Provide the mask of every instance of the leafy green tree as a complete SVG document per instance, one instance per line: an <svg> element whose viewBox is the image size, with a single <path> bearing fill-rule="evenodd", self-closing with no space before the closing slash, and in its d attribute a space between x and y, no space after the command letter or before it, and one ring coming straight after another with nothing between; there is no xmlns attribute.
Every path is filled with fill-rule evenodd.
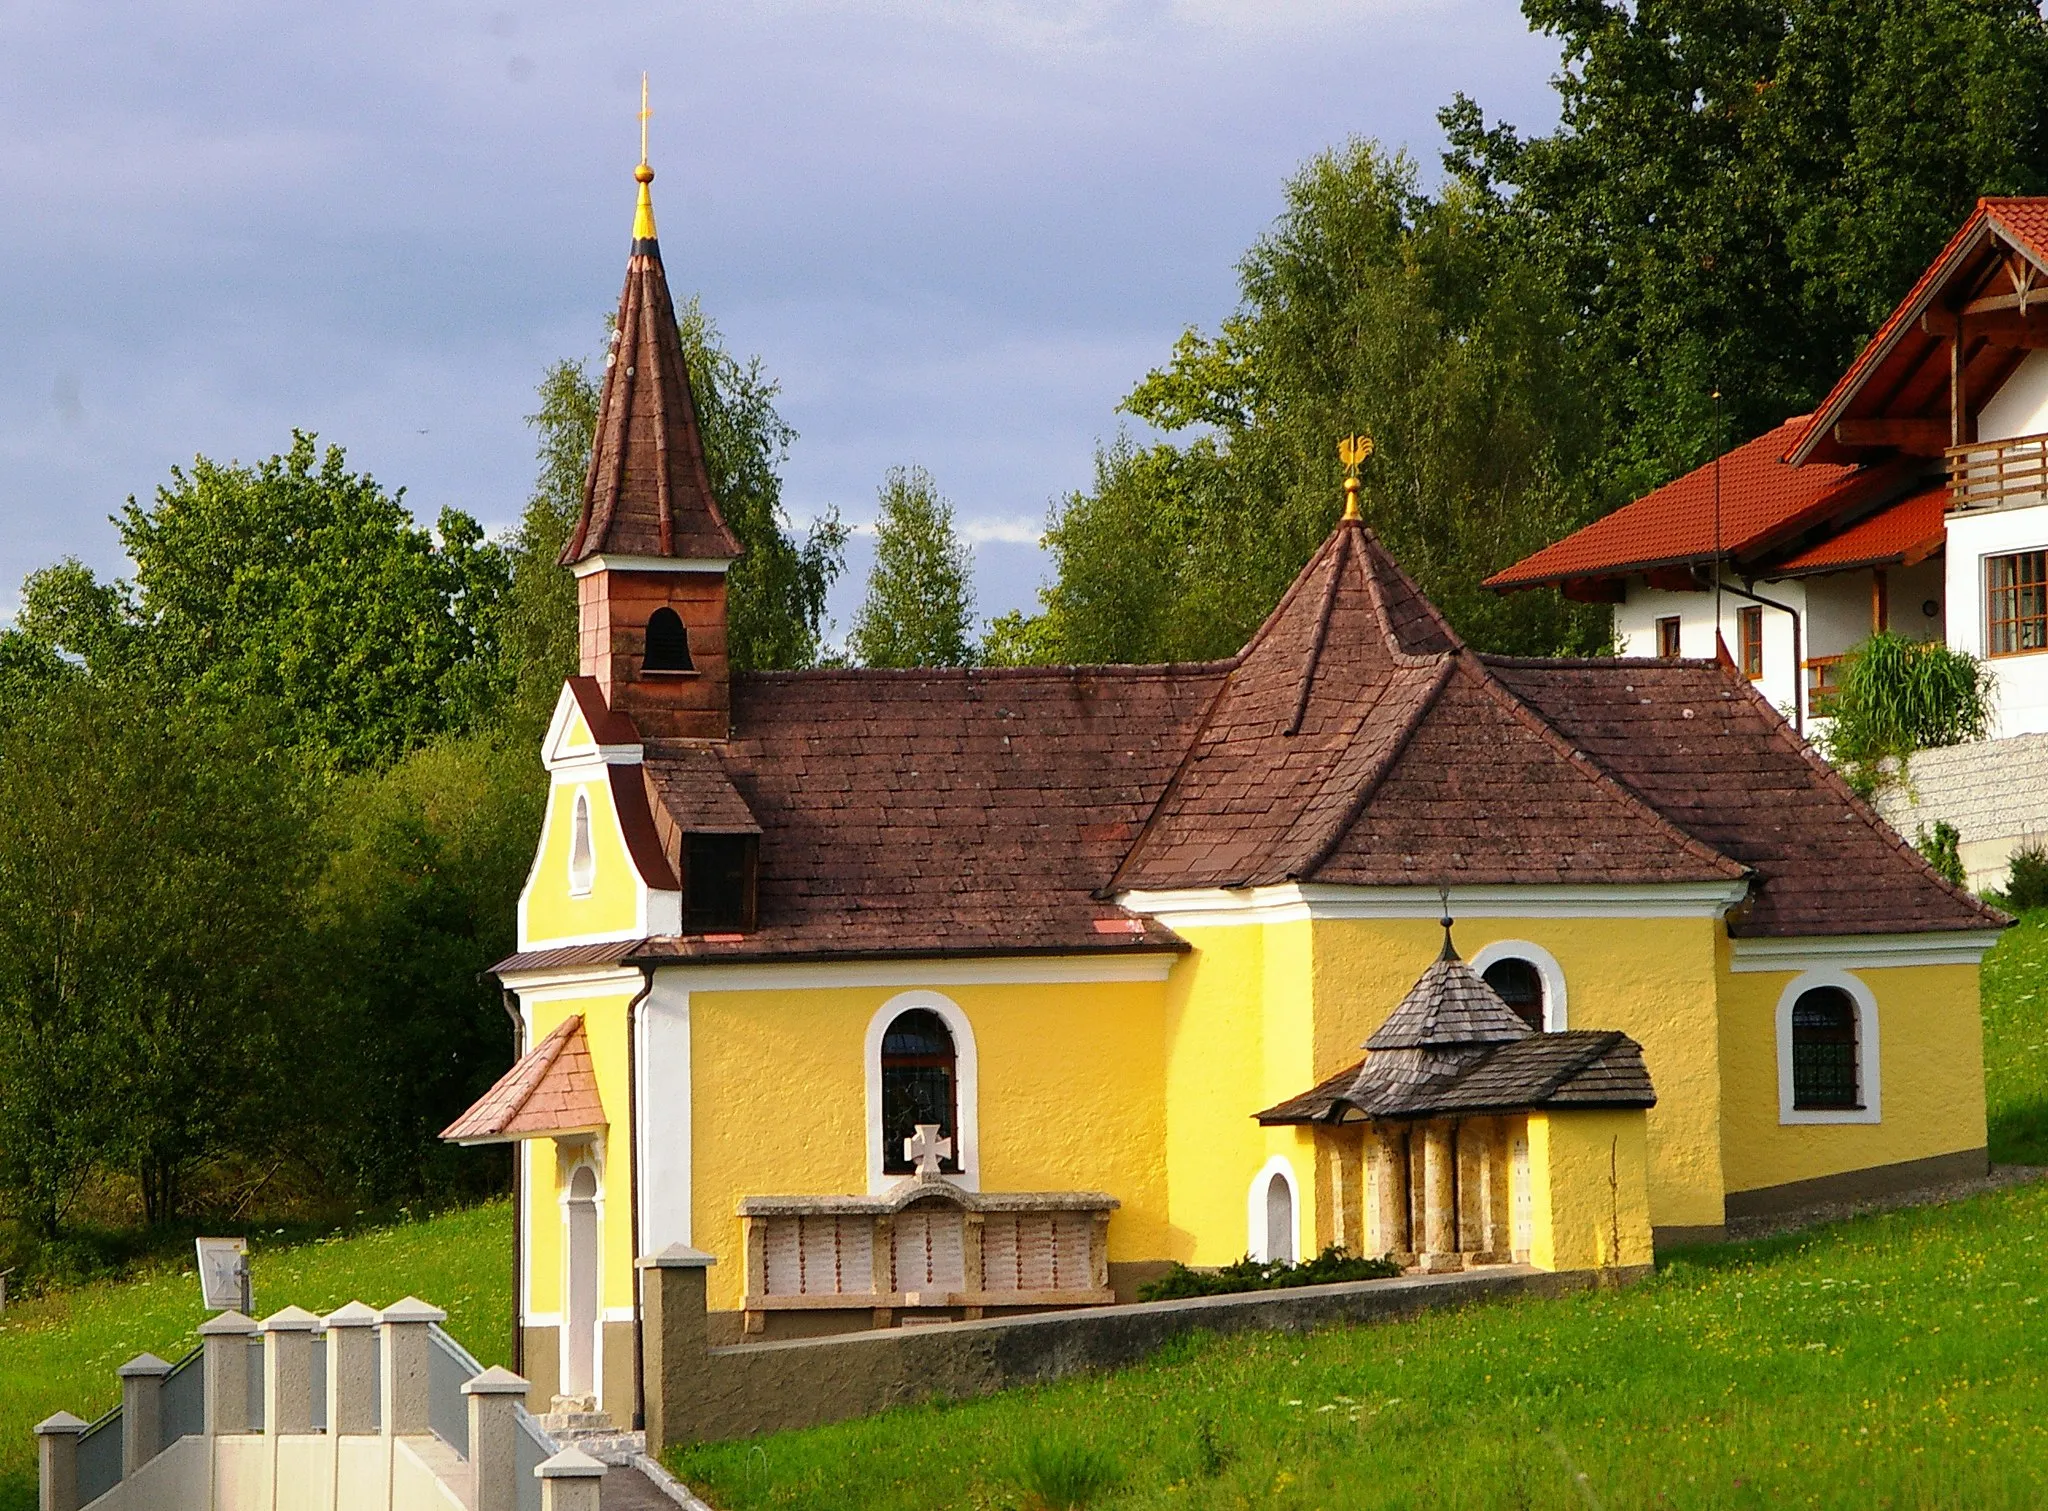
<svg viewBox="0 0 2048 1511"><path fill-rule="evenodd" d="M302 1001L296 902L305 863L306 786L295 766L270 752L255 709L236 721L206 720L135 685L79 678L65 680L0 736L0 1178L15 1212L37 1233L53 1234L73 1199L95 1173L122 1166L139 1174L146 1220L159 1223L179 1213L185 1177L201 1162L255 1139L262 1111L277 1111L286 1045Z"/></svg>
<svg viewBox="0 0 2048 1511"><path fill-rule="evenodd" d="M357 776L335 790L319 825L323 868L307 899L309 950L323 962L318 1038L323 1075L310 1089L298 1136L306 1160L343 1188L387 1198L501 1183L505 1168L441 1146L437 1134L488 1088L510 1063L511 1032L495 983L481 972L516 948L516 912L546 800L530 742L509 729L501 735L450 736L411 753L389 770Z"/></svg>
<svg viewBox="0 0 2048 1511"><path fill-rule="evenodd" d="M845 529L835 513L813 522L800 542L793 537L781 501L780 466L795 435L774 406L780 385L768 377L758 356L740 362L729 350L694 296L679 311L678 324L704 439L707 470L725 518L745 549L729 576L728 627L732 665L745 670L808 666L817 659L827 591L844 566ZM577 667L574 585L555 563L579 513L597 416L599 386L580 362L564 361L549 367L539 388L540 408L528 419L539 434L540 474L515 539L509 638L517 663L522 706L551 705L562 679Z"/></svg>
<svg viewBox="0 0 2048 1511"><path fill-rule="evenodd" d="M877 556L847 642L850 653L862 664L880 667L962 666L975 660L971 628L973 614L972 555L955 531L952 505L939 494L934 480L924 468L891 468L879 492Z"/></svg>
<svg viewBox="0 0 2048 1511"><path fill-rule="evenodd" d="M1336 439L1363 429L1377 441L1362 492L1368 522L1471 642L1486 649L1540 652L1589 648L1604 640L1604 618L1543 592L1500 598L1479 588L1480 580L1588 518L1603 501L1582 482L1600 437L1590 382L1567 339L1570 319L1542 278L1496 236L1481 196L1463 188L1435 201L1420 192L1412 162L1359 140L1309 161L1286 186L1287 210L1240 262L1241 305L1216 334L1184 333L1169 363L1140 382L1122 407L1172 439L1142 448L1124 439L1100 451L1095 486L1058 507L1046 537L1057 571L1036 627L1004 632L999 649L1081 662L1225 656L1242 644L1336 521L1342 499Z"/></svg>
<svg viewBox="0 0 2048 1511"><path fill-rule="evenodd" d="M1561 122L1553 133L1525 139L1462 96L1443 113L1452 172L1487 197L1495 232L1557 278L1581 321L1576 336L1601 378L1614 425L1609 466L1637 493L1704 459L1727 441L1714 424L1709 396L1718 386L1735 436L1753 435L1814 404L1981 194L2038 193L2048 186L2048 27L2029 0L1523 0L1529 22L1562 42Z"/></svg>
<svg viewBox="0 0 2048 1511"><path fill-rule="evenodd" d="M123 683L224 711L262 703L279 722L279 736L339 771L373 768L446 729L467 727L487 716L502 695L495 627L508 576L505 556L467 515L444 509L435 535L415 525L402 502L365 474L350 473L339 446L318 453L314 436L296 431L291 449L252 468L197 458L189 471L178 468L147 509L131 499L115 520L135 573L132 581L103 581L73 560L33 574L24 586L18 629L47 649L76 655L96 680Z"/></svg>

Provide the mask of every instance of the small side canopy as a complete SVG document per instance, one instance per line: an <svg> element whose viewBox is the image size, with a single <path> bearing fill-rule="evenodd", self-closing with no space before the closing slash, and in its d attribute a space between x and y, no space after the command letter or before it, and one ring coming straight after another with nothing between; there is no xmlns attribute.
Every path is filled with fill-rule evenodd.
<svg viewBox="0 0 2048 1511"><path fill-rule="evenodd" d="M598 1091L581 1015L571 1016L517 1062L482 1098L440 1134L444 1140L465 1145L511 1142L523 1139L592 1133L604 1128L606 1120Z"/></svg>

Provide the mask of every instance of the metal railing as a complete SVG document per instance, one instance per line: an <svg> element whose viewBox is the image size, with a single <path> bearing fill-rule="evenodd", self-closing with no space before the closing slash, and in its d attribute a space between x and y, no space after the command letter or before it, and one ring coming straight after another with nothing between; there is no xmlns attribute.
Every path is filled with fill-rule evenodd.
<svg viewBox="0 0 2048 1511"><path fill-rule="evenodd" d="M1945 456L1953 510L2005 508L2015 501L2038 502L2048 495L2048 434L2034 434L1946 448Z"/></svg>

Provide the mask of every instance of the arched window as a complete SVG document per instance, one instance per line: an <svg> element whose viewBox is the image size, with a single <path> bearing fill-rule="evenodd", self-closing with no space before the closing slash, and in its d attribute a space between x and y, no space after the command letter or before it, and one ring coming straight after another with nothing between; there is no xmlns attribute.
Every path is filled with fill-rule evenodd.
<svg viewBox="0 0 2048 1511"><path fill-rule="evenodd" d="M920 1123L938 1125L940 1137L953 1140L952 1152L941 1161L942 1173L960 1173L962 1152L957 1127L957 1058L953 1038L943 1020L934 1012L920 1008L901 1013L890 1022L881 1044L881 1102L882 1168L885 1174L910 1174L914 1167L904 1148Z"/></svg>
<svg viewBox="0 0 2048 1511"><path fill-rule="evenodd" d="M1834 986L1817 986L1802 993L1793 1004L1791 1027L1793 1106L1799 1110L1853 1110L1862 1107L1859 1079L1858 1015L1855 1003L1846 991Z"/></svg>
<svg viewBox="0 0 2048 1511"><path fill-rule="evenodd" d="M575 797L569 863L569 881L571 894L582 895L591 892L594 881L594 858L589 801L586 793L579 791Z"/></svg>
<svg viewBox="0 0 2048 1511"><path fill-rule="evenodd" d="M694 670L689 647L687 632L679 615L670 607L657 608L647 623L645 637L642 670L650 672L688 672Z"/></svg>
<svg viewBox="0 0 2048 1511"><path fill-rule="evenodd" d="M1266 1256L1269 1262L1295 1263L1295 1217L1292 1187L1283 1173L1275 1172L1268 1179L1266 1194Z"/></svg>
<svg viewBox="0 0 2048 1511"><path fill-rule="evenodd" d="M1504 956L1487 966L1482 973L1482 979L1533 1031L1542 1032L1545 1027L1545 992L1542 974L1534 962L1515 956Z"/></svg>

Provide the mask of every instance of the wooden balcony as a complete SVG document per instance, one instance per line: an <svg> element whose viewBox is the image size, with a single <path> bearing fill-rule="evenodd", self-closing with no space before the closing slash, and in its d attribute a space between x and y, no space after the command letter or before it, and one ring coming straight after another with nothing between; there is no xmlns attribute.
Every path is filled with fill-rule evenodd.
<svg viewBox="0 0 2048 1511"><path fill-rule="evenodd" d="M898 1310L946 1310L972 1319L992 1308L1052 1308L1110 1304L1115 1298L1108 1279L1107 1228L1116 1199L1100 1192L982 1193L965 1191L938 1177L911 1177L879 1196L747 1197L740 1202L746 1262L745 1331L762 1332L768 1311L871 1310L875 1326L889 1326Z"/></svg>
<svg viewBox="0 0 2048 1511"><path fill-rule="evenodd" d="M1946 457L1952 511L1996 510L2048 501L2048 434L2036 434L1945 448Z"/></svg>

